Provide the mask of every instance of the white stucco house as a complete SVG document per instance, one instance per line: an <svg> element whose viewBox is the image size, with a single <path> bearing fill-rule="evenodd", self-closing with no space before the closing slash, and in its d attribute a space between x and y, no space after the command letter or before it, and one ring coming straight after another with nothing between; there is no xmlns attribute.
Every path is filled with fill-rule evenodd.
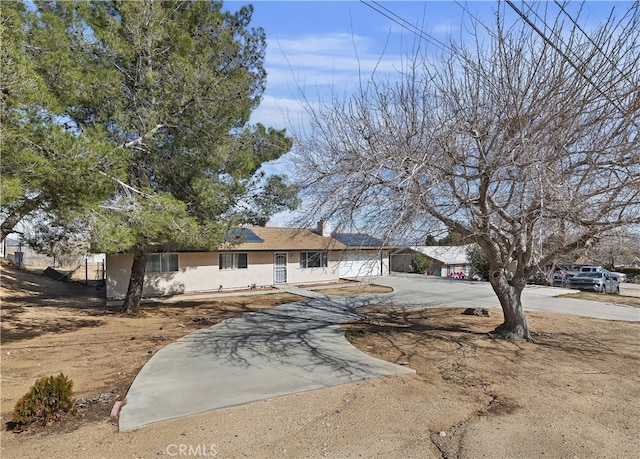
<svg viewBox="0 0 640 459"><path fill-rule="evenodd" d="M387 274L389 270L389 250L383 246L365 245L361 242L373 243L375 239L362 236L349 238L344 235L332 236L330 225L322 221L317 230L299 228L248 227L241 229L242 242L215 252L192 251L182 250L173 252L163 251L148 254L143 294L144 297L268 287L283 284L305 284L337 281L341 278L362 279ZM108 299L122 299L126 296L133 259L133 254L119 253L106 255L106 295Z"/></svg>

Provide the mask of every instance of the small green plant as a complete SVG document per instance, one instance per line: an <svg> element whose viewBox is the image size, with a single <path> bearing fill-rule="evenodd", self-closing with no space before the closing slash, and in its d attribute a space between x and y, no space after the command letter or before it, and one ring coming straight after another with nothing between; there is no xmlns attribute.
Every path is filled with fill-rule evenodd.
<svg viewBox="0 0 640 459"><path fill-rule="evenodd" d="M419 274L425 274L428 270L432 268L433 264L432 260L424 254L414 254L411 260L411 263L415 272Z"/></svg>
<svg viewBox="0 0 640 459"><path fill-rule="evenodd" d="M478 276L485 281L489 279L489 272L490 270L489 261L486 255L482 249L476 244L469 246L466 253L467 257L472 267L473 274Z"/></svg>
<svg viewBox="0 0 640 459"><path fill-rule="evenodd" d="M346 338L350 341L354 341L361 338L365 335L365 331L364 330L354 329L347 329L345 333Z"/></svg>
<svg viewBox="0 0 640 459"><path fill-rule="evenodd" d="M43 425L59 419L63 415L72 411L74 407L74 400L72 397L72 392L73 382L61 373L57 376L43 377L37 380L27 393L18 401L14 409L13 416L13 422L19 426L24 426L36 423Z"/></svg>

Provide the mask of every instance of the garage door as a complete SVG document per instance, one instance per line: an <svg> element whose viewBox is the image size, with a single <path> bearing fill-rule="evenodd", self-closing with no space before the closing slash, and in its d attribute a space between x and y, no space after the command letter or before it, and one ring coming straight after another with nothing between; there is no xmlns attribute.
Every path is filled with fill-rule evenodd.
<svg viewBox="0 0 640 459"><path fill-rule="evenodd" d="M358 279L374 276L379 276L381 272L381 262L379 256L371 257L361 254L345 256L340 263L340 277L345 278L360 278Z"/></svg>

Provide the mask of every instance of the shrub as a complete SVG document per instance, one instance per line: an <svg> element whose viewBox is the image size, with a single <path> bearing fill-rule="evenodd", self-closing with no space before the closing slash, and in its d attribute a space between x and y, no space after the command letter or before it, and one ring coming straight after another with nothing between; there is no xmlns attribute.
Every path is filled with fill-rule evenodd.
<svg viewBox="0 0 640 459"><path fill-rule="evenodd" d="M424 254L414 254L412 257L411 262L414 272L419 274L423 274L432 267L432 260Z"/></svg>
<svg viewBox="0 0 640 459"><path fill-rule="evenodd" d="M17 425L27 425L35 423L43 425L56 420L65 414L73 410L74 406L74 400L72 397L72 392L73 382L61 373L57 376L43 377L37 380L31 388L17 403L14 409L13 416L13 422Z"/></svg>
<svg viewBox="0 0 640 459"><path fill-rule="evenodd" d="M473 273L478 276L485 281L489 279L489 261L486 255L480 247L476 243L467 249L467 258L472 267Z"/></svg>

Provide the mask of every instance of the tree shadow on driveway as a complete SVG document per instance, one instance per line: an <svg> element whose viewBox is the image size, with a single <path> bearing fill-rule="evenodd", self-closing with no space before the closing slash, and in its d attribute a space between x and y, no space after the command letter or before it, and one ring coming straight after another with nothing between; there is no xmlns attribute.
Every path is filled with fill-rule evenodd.
<svg viewBox="0 0 640 459"><path fill-rule="evenodd" d="M232 366L245 367L256 364L273 366L278 365L296 373L325 374L355 380L392 373L393 366L385 362L376 365L375 360L351 346L345 338L341 324L361 318L354 310L361 306L381 301L377 296L353 298L336 298L324 297L286 305L271 309L247 314L226 321L213 327L197 331L179 340L187 343L195 356L215 356Z"/></svg>

